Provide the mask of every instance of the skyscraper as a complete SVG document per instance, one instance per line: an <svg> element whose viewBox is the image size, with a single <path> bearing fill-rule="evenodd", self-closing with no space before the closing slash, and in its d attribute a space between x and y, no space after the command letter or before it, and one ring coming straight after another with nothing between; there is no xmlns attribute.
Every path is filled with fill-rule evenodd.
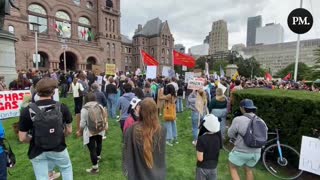
<svg viewBox="0 0 320 180"><path fill-rule="evenodd" d="M253 17L248 17L247 24L247 41L246 43L247 47L250 46L252 46L256 44L256 30L259 26L260 28L262 24L262 19L261 15Z"/></svg>
<svg viewBox="0 0 320 180"><path fill-rule="evenodd" d="M222 20L217 21L213 22L212 29L211 33L210 31L209 50L209 54L214 54L217 52L224 52L228 51L228 32L227 25L226 21Z"/></svg>
<svg viewBox="0 0 320 180"><path fill-rule="evenodd" d="M270 24L266 24L266 26L257 28L256 31L256 44L263 44L267 45L268 44L272 44L283 43L284 37L284 31L283 27L279 24L269 23Z"/></svg>

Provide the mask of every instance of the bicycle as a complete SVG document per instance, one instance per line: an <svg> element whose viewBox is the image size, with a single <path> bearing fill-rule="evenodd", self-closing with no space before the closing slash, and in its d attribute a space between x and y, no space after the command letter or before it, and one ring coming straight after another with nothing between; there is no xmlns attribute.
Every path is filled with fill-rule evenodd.
<svg viewBox="0 0 320 180"><path fill-rule="evenodd" d="M273 138L269 139L264 147L262 147L261 153L262 161L264 166L268 171L270 173L274 176L280 179L288 179L286 180L296 179L302 175L303 171L299 169L299 161L300 155L297 150L290 146L285 144L281 144L279 136L279 132L278 129L275 129L275 132L268 132L268 136L276 136ZM224 143L223 147L227 152L231 152L231 147L233 148L233 140L228 140Z"/></svg>

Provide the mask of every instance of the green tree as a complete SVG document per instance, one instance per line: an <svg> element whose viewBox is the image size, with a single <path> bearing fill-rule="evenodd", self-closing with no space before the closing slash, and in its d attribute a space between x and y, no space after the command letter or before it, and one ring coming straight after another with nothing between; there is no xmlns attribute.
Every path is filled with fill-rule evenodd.
<svg viewBox="0 0 320 180"><path fill-rule="evenodd" d="M298 81L305 80L309 80L311 72L310 66L309 68L305 63L299 62L298 65L298 74L297 79ZM284 78L287 74L291 73L293 80L294 73L295 63L291 63L286 67L285 68L280 70L277 74L280 78Z"/></svg>
<svg viewBox="0 0 320 180"><path fill-rule="evenodd" d="M310 77L311 75L310 80L315 80L320 78L320 47L315 50L314 51L314 56L317 58L315 59L316 61L315 65L311 68L311 73L309 75Z"/></svg>

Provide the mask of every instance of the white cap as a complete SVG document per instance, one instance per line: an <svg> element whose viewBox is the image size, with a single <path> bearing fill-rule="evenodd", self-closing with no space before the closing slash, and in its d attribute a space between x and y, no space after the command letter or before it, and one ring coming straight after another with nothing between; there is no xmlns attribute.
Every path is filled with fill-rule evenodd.
<svg viewBox="0 0 320 180"><path fill-rule="evenodd" d="M209 131L213 133L215 133L219 131L220 131L220 123L217 117L212 114L209 114L204 117L204 121L203 126Z"/></svg>
<svg viewBox="0 0 320 180"><path fill-rule="evenodd" d="M133 98L130 103L132 109L136 109L135 108L141 100L137 98Z"/></svg>

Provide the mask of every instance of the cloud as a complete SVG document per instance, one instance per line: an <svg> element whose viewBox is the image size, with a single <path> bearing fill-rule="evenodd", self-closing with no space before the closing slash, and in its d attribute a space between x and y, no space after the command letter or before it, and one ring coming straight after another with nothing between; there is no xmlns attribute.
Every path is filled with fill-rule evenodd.
<svg viewBox="0 0 320 180"><path fill-rule="evenodd" d="M121 29L123 34L128 35L132 37L138 24L144 25L148 20L158 17L162 20L168 20L171 32L175 39L175 43L182 43L188 48L194 45L201 44L208 33L211 29L212 23L217 20L222 19L226 20L228 24L229 36L229 48L234 44L242 43L246 44L246 34L247 18L251 16L262 15L263 24L273 22L281 23L285 30L285 41L295 40L296 35L289 30L286 23L288 14L299 5L299 0L219 0L203 0L199 1L191 0L163 0L159 1L141 0L121 0ZM315 10L320 8L320 1L316 0L305 0L305 7L310 10L313 15L315 20L313 29L307 34L302 36L302 39L307 38L315 38L320 36L319 30L320 28L320 12L316 12ZM310 7L312 3L313 8Z"/></svg>

